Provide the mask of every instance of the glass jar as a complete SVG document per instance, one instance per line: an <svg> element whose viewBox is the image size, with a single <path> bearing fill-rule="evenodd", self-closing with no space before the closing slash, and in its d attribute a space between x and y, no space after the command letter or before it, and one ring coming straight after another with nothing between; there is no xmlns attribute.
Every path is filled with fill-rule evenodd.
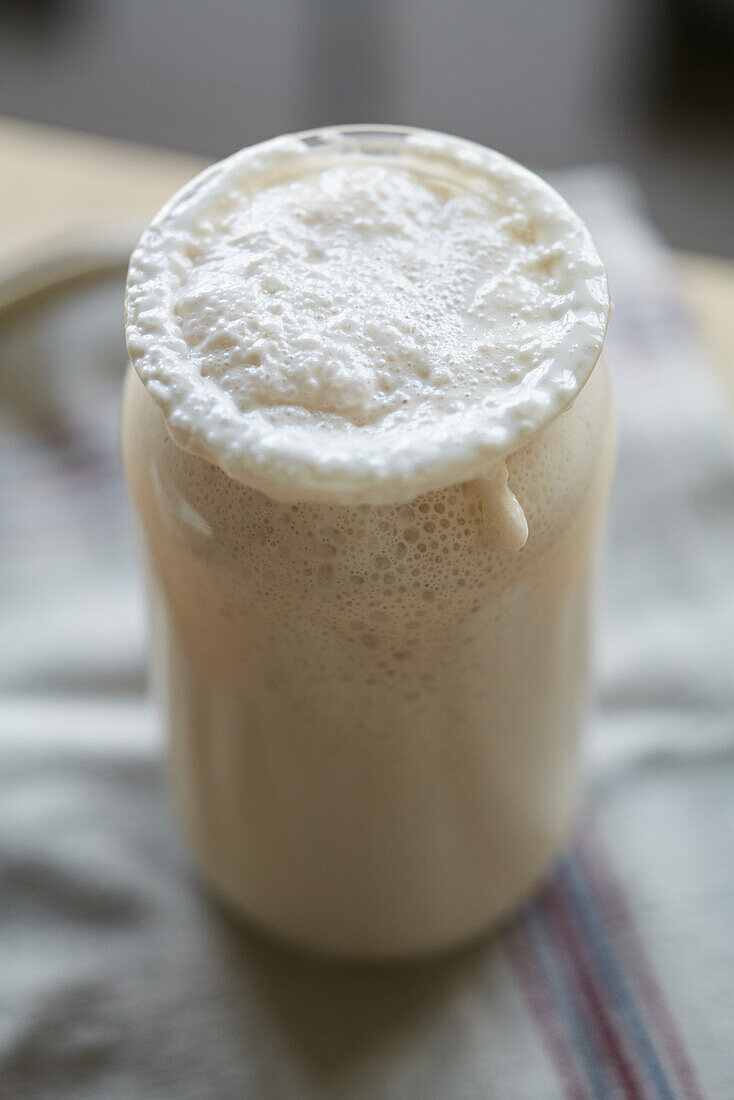
<svg viewBox="0 0 734 1100"><path fill-rule="evenodd" d="M608 372L601 360L572 405L506 458L507 480L526 516L529 534L524 546L504 545L488 524L482 479L460 482L395 504L355 505L277 501L173 442L159 407L131 368L125 386L123 421L124 463L145 546L152 619L154 676L170 736L172 789L199 867L220 894L259 926L308 948L355 957L394 957L435 951L471 938L501 918L529 892L564 843L575 810L580 736L587 704L594 567L613 465L614 417Z"/></svg>

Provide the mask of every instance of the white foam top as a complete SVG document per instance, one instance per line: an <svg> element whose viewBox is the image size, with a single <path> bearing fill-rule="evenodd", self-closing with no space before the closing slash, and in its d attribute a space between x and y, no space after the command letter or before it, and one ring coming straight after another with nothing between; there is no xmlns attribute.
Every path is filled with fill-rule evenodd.
<svg viewBox="0 0 734 1100"><path fill-rule="evenodd" d="M131 260L126 297L127 342L132 363L162 410L174 441L222 467L230 476L280 499L385 504L480 475L567 407L588 378L601 349L610 310L604 268L584 224L545 182L496 152L436 133L389 128L350 128L281 138L238 153L202 173L168 203L146 231Z"/></svg>

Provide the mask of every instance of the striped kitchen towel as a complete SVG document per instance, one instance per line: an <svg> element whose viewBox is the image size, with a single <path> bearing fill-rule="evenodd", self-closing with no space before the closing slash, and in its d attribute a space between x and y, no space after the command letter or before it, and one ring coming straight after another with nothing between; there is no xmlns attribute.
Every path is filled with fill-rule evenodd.
<svg viewBox="0 0 734 1100"><path fill-rule="evenodd" d="M703 362L696 334L675 285L674 266L649 225L633 185L609 171L568 174L558 184L588 220L608 263L616 309L607 346L619 404L620 449L599 640L599 702L590 731L585 802L574 841L535 898L492 940L437 962L378 970L326 966L281 951L238 925L208 899L191 874L163 793L160 735L144 691L144 615L117 452L117 421L124 356L121 333L122 265L0 313L0 1096L5 1100L175 1100L246 1097L481 1100L727 1100L734 1095L734 474L730 428Z"/></svg>

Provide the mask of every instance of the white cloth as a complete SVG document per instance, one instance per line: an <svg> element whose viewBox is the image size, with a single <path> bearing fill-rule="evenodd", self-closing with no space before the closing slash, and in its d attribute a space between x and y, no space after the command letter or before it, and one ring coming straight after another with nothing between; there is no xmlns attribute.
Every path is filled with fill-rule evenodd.
<svg viewBox="0 0 734 1100"><path fill-rule="evenodd" d="M195 881L170 814L163 786L160 728L144 694L144 613L117 453L117 418L124 357L121 336L121 270L0 315L0 655L0 1097L4 1100L201 1100L220 1097L493 1100L734 1096L734 811L734 475L729 430L673 279L670 259L645 221L634 188L611 172L571 173L558 184L588 220L608 263L616 311L607 345L619 402L620 444L600 641L600 707L590 732L587 807L576 840L548 883L500 936L451 958L407 968L350 970L324 966L278 949L226 916Z"/></svg>

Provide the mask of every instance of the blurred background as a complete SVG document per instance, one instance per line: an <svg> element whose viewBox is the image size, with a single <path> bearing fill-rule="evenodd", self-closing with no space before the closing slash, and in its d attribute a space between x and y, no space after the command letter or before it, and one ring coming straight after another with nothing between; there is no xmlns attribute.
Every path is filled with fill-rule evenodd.
<svg viewBox="0 0 734 1100"><path fill-rule="evenodd" d="M734 257L734 0L259 0L4 0L0 5L0 113L157 145L214 158L280 132L331 123L368 121L406 123L449 131L491 145L541 171L589 163L615 163L631 171L644 187L654 220L674 246Z"/></svg>

